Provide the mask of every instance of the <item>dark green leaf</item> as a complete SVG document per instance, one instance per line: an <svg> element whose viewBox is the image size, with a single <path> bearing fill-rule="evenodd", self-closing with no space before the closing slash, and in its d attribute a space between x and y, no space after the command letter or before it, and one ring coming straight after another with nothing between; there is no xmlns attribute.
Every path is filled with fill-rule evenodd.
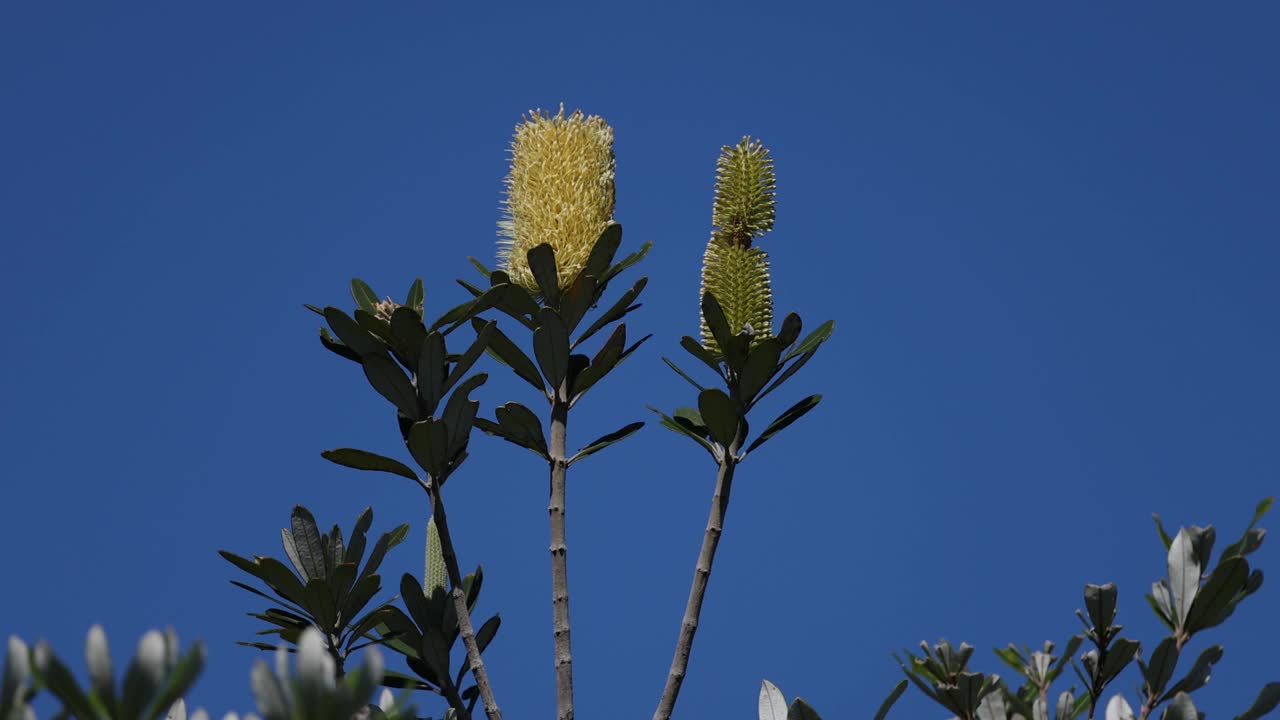
<svg viewBox="0 0 1280 720"><path fill-rule="evenodd" d="M762 390L778 369L778 363L782 350L779 340L768 338L758 343L749 353L747 359L739 376L739 391L741 400L745 404L750 404L757 394Z"/></svg>
<svg viewBox="0 0 1280 720"><path fill-rule="evenodd" d="M394 405L407 417L415 421L420 419L417 394L412 383L396 363L386 355L371 354L362 356L362 364L368 381L375 390Z"/></svg>
<svg viewBox="0 0 1280 720"><path fill-rule="evenodd" d="M424 302L424 286L421 278L416 278L411 285L406 297L404 305L417 312L420 310Z"/></svg>
<svg viewBox="0 0 1280 720"><path fill-rule="evenodd" d="M549 456L544 433L538 417L526 407L516 402L509 402L495 409L495 413L499 424L517 443L534 450L544 456Z"/></svg>
<svg viewBox="0 0 1280 720"><path fill-rule="evenodd" d="M574 379L571 395L575 399L583 394L601 379L617 365L624 351L626 340L626 324L618 324L587 367L580 372Z"/></svg>
<svg viewBox="0 0 1280 720"><path fill-rule="evenodd" d="M889 694L880 706L872 720L886 720L889 712L892 707L901 696L905 690L908 684L907 680L901 680Z"/></svg>
<svg viewBox="0 0 1280 720"><path fill-rule="evenodd" d="M434 686L423 682L418 679L403 673L388 670L383 673L382 685L387 688L398 689L425 690L432 690Z"/></svg>
<svg viewBox="0 0 1280 720"><path fill-rule="evenodd" d="M1173 542L1173 538L1167 533L1158 514L1152 512L1152 517L1156 526L1158 534L1166 550L1168 550Z"/></svg>
<svg viewBox="0 0 1280 720"><path fill-rule="evenodd" d="M647 277L642 277L614 303L611 307L598 317L573 343L572 348L576 347L609 324L620 319L639 305L632 305L647 284Z"/></svg>
<svg viewBox="0 0 1280 720"><path fill-rule="evenodd" d="M769 386L754 399L753 404L757 403L783 384L803 367L814 355L815 351L810 351L794 359L773 381Z"/></svg>
<svg viewBox="0 0 1280 720"><path fill-rule="evenodd" d="M1220 560L1235 555L1247 555L1259 548L1265 535L1265 529L1255 529L1256 524L1269 509L1274 501L1274 497L1269 497L1259 502L1255 508L1255 512L1248 526L1240 539L1223 550Z"/></svg>
<svg viewBox="0 0 1280 720"><path fill-rule="evenodd" d="M540 325L533 335L533 344L535 357L552 391L563 399L564 392L563 386L568 374L569 360L569 345L567 332L558 314L550 308L542 308L539 312Z"/></svg>
<svg viewBox="0 0 1280 720"><path fill-rule="evenodd" d="M652 241L646 241L638 250L617 263L607 271L605 272L604 277L600 279L600 286L606 284L619 274L637 263L645 257L652 246Z"/></svg>
<svg viewBox="0 0 1280 720"><path fill-rule="evenodd" d="M780 331L776 337L783 349L789 348L795 342L798 337L802 327L802 322L800 316L793 312L785 317Z"/></svg>
<svg viewBox="0 0 1280 720"><path fill-rule="evenodd" d="M422 352L423 343L427 337L427 332L417 311L403 306L395 309L392 314L390 323L391 333L398 349L397 354L405 360L407 366L412 367L416 364Z"/></svg>
<svg viewBox="0 0 1280 720"><path fill-rule="evenodd" d="M332 331L341 342L361 357L385 354L385 347L349 316L338 308L330 306L323 309L323 314Z"/></svg>
<svg viewBox="0 0 1280 720"><path fill-rule="evenodd" d="M712 337L716 338L716 346L721 348L721 352L726 352L733 337L733 332L728 325L728 319L724 315L724 311L715 296L708 292L703 292L703 322L707 323L707 327L712 333Z"/></svg>
<svg viewBox="0 0 1280 720"><path fill-rule="evenodd" d="M419 478L410 468L399 461L366 451L350 448L339 448L321 452L321 457L334 463L359 470L387 472L418 482Z"/></svg>
<svg viewBox="0 0 1280 720"><path fill-rule="evenodd" d="M424 627L422 632L421 655L422 659L438 677L447 682L450 675L449 668L449 645L440 628L434 627Z"/></svg>
<svg viewBox="0 0 1280 720"><path fill-rule="evenodd" d="M689 336L683 336L680 341L682 348L701 361L714 371L718 375L723 376L719 363L715 354L708 350L693 338Z"/></svg>
<svg viewBox="0 0 1280 720"><path fill-rule="evenodd" d="M1175 637L1170 636L1162 640L1151 656L1150 663L1144 668L1145 690L1146 695L1151 698L1158 698L1164 691L1173 674L1180 654Z"/></svg>
<svg viewBox="0 0 1280 720"><path fill-rule="evenodd" d="M326 328L321 327L319 330L319 336L322 344L325 348L338 355L358 363L360 362L360 355L352 350L344 344L334 339Z"/></svg>
<svg viewBox="0 0 1280 720"><path fill-rule="evenodd" d="M376 306L379 300L376 294L364 281L358 278L353 278L350 283L350 289L351 295L358 307L371 314L376 314Z"/></svg>
<svg viewBox="0 0 1280 720"><path fill-rule="evenodd" d="M34 654L37 659L37 668L42 682L53 695L78 719L92 720L99 717L92 707L70 671L53 653L43 641Z"/></svg>
<svg viewBox="0 0 1280 720"><path fill-rule="evenodd" d="M793 702L788 711L787 720L822 720L817 712L801 698L796 698Z"/></svg>
<svg viewBox="0 0 1280 720"><path fill-rule="evenodd" d="M822 395L815 394L805 398L785 411L772 422L766 428L749 446L746 452L751 452L813 409L820 402Z"/></svg>
<svg viewBox="0 0 1280 720"><path fill-rule="evenodd" d="M1162 720L1200 720L1200 716L1193 702L1189 696L1180 692L1172 701L1161 716Z"/></svg>
<svg viewBox="0 0 1280 720"><path fill-rule="evenodd" d="M485 650L495 637L501 623L501 619L498 615L494 615L485 622L476 632L476 641L478 648L481 653Z"/></svg>
<svg viewBox="0 0 1280 720"><path fill-rule="evenodd" d="M1125 638L1117 638L1110 649L1100 670L1102 677L1109 681L1119 675L1135 656L1140 646L1138 642Z"/></svg>
<svg viewBox="0 0 1280 720"><path fill-rule="evenodd" d="M526 254L529 267L546 303L550 307L558 309L560 304L559 279L554 250L550 243L543 243L529 250Z"/></svg>
<svg viewBox="0 0 1280 720"><path fill-rule="evenodd" d="M431 418L413 424L407 439L408 448L415 459L431 476L435 483L442 482L447 475L450 456L448 450L449 444L448 431L444 422Z"/></svg>
<svg viewBox="0 0 1280 720"><path fill-rule="evenodd" d="M1242 556L1231 556L1220 562L1204 585L1196 595L1186 619L1185 630L1189 633L1198 632L1212 626L1208 622L1219 617L1227 607L1243 589L1248 580L1250 572L1248 563Z"/></svg>
<svg viewBox="0 0 1280 720"><path fill-rule="evenodd" d="M327 574L327 567L319 534L314 517L306 508L300 505L296 505L291 514L290 528L299 559L306 573L305 579L324 578Z"/></svg>
<svg viewBox="0 0 1280 720"><path fill-rule="evenodd" d="M1179 693L1192 693L1207 684L1211 676L1212 668L1223 657L1223 648L1219 644L1207 648L1200 654L1187 674L1167 691L1160 702L1166 701Z"/></svg>
<svg viewBox="0 0 1280 720"><path fill-rule="evenodd" d="M579 460L589 456L631 435L643 427L644 422L634 422L618 430L596 439L580 450L567 462L571 465Z"/></svg>
<svg viewBox="0 0 1280 720"><path fill-rule="evenodd" d="M581 272L582 275L590 276L597 279L603 278L610 267L622 240L622 226L617 223L610 223L595 241Z"/></svg>
<svg viewBox="0 0 1280 720"><path fill-rule="evenodd" d="M472 344L457 360L444 383L444 391L448 391L453 385L457 383L474 364L481 354L485 352L488 347L489 340L496 329L496 321L489 321L477 330L477 335L475 340Z"/></svg>
<svg viewBox="0 0 1280 720"><path fill-rule="evenodd" d="M1175 619L1179 628L1186 628L1186 619L1199 588L1201 568L1198 562L1194 539L1188 529L1184 528L1176 535L1168 553L1168 569Z"/></svg>
<svg viewBox="0 0 1280 720"><path fill-rule="evenodd" d="M690 430L701 437L705 438L709 437L709 431L700 413L697 409L689 407L680 407L675 410L672 417L674 421Z"/></svg>
<svg viewBox="0 0 1280 720"><path fill-rule="evenodd" d="M420 354L417 360L417 393L423 404L426 416L434 415L439 403L443 398L446 373L447 352L443 336L438 332L433 331L428 333L422 345ZM404 412L408 416L413 417L410 413Z"/></svg>
<svg viewBox="0 0 1280 720"><path fill-rule="evenodd" d="M701 392L698 398L698 406L701 416L707 427L712 440L727 448L732 444L736 436L740 418L735 403L722 391L718 389L709 389Z"/></svg>
<svg viewBox="0 0 1280 720"><path fill-rule="evenodd" d="M469 393L484 383L488 376L484 373L478 373L463 381L453 392L446 404L443 416L448 428L449 446L449 456L453 458L467 443L479 405L478 401L469 400Z"/></svg>
<svg viewBox="0 0 1280 720"><path fill-rule="evenodd" d="M495 327L489 339L488 350L493 357L509 367L520 377L545 394L546 390L542 378L532 360L499 329ZM477 332L483 327L484 322L475 318L472 323Z"/></svg>
<svg viewBox="0 0 1280 720"><path fill-rule="evenodd" d="M1234 720L1259 720L1280 705L1280 682L1272 682L1263 687L1258 696L1248 710Z"/></svg>
<svg viewBox="0 0 1280 720"><path fill-rule="evenodd" d="M561 293L559 311L568 333L572 334L586 313L592 306L596 300L597 288L596 279L584 272L580 272L566 290Z"/></svg>
<svg viewBox="0 0 1280 720"><path fill-rule="evenodd" d="M661 419L660 424L664 427L693 440L706 450L712 457L718 460L717 452L707 440L654 407L648 406L651 411L659 415Z"/></svg>
<svg viewBox="0 0 1280 720"><path fill-rule="evenodd" d="M409 525L405 523L382 535L375 544L361 573L361 578L376 574L385 555L390 549L400 544L408 536Z"/></svg>
<svg viewBox="0 0 1280 720"><path fill-rule="evenodd" d="M809 352L814 351L832 335L834 327L834 320L828 320L817 328L795 347L790 350L783 358L784 362L796 356Z"/></svg>
<svg viewBox="0 0 1280 720"><path fill-rule="evenodd" d="M1110 627L1115 617L1117 609L1117 589L1113 582L1104 585L1086 584L1084 592L1084 598L1088 614L1095 627L1100 631L1105 630Z"/></svg>
<svg viewBox="0 0 1280 720"><path fill-rule="evenodd" d="M673 362L669 359L663 356L662 360L675 372L682 378L691 384L700 392L706 389L705 387L701 385L693 379Z"/></svg>

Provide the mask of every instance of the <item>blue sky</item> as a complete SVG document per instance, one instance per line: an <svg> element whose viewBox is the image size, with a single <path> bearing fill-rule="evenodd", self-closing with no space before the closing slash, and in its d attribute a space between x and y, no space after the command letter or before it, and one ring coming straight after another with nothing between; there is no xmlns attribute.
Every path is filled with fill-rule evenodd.
<svg viewBox="0 0 1280 720"><path fill-rule="evenodd" d="M410 483L332 467L318 453L335 445L397 451L389 410L347 363L321 350L305 303L344 304L352 275L397 296L420 274L432 309L460 302L467 255L492 259L507 142L523 111L562 103L604 116L617 131L618 213L629 248L652 239L645 304L628 325L655 338L583 405L570 430L571 445L693 398L661 362L697 324L697 268L709 229L714 162L720 147L748 134L764 139L778 162L778 226L762 243L772 254L778 311L837 321L834 338L787 390L824 393L824 404L742 467L678 716L751 718L762 677L808 699L829 718L867 716L899 676L889 652L939 636L980 646L981 667L997 670L990 646L1067 638L1084 582L1119 582L1122 624L1152 648L1160 633L1141 596L1164 569L1149 513L1238 533L1256 501L1280 488L1280 248L1280 125L1278 7L1272 3L1070 4L904 2L848 4L284 4L8 3L0 11L0 292L10 312L0 375L0 439L7 493L0 537L11 552L1 633L47 638L79 667L84 631L100 621L122 657L146 628L168 624L210 643L211 666L190 697L213 710L250 709L247 674L257 652L230 644L253 633L257 601L227 583L238 575L215 551L280 555L278 532L296 502L345 527L372 504L376 531L413 521L414 534L385 565L389 575L420 571L425 501ZM651 424L641 434L573 469L569 499L572 608L580 717L646 716L662 689L715 474L697 448ZM470 462L448 488L463 564L485 563L484 610L503 612L503 630L488 656L497 695L510 717L547 717L554 708L544 470L529 453L478 435ZM1214 718L1239 713L1277 669L1264 653L1280 630L1269 585L1211 638L1228 649L1200 703ZM495 372L483 401L532 400L521 383ZM910 694L898 717L942 716ZM1265 545L1256 563L1274 573L1276 548Z"/></svg>

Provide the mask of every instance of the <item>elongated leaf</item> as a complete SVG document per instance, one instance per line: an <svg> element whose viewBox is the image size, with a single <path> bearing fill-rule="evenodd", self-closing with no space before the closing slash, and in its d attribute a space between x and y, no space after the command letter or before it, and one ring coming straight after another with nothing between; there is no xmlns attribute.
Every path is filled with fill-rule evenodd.
<svg viewBox="0 0 1280 720"><path fill-rule="evenodd" d="M77 718L95 718L99 717L79 686L70 670L60 661L43 640L37 646L34 654L36 666L40 674L40 678L51 693Z"/></svg>
<svg viewBox="0 0 1280 720"><path fill-rule="evenodd" d="M438 332L428 332L421 347L421 352L416 360L417 386L417 395L421 400L427 416L434 415L444 393L447 352L443 336ZM415 417L409 413L405 412L406 416Z"/></svg>
<svg viewBox="0 0 1280 720"><path fill-rule="evenodd" d="M1174 612L1178 627L1185 628L1187 617L1199 588L1201 569L1197 559L1196 552L1191 534L1184 527L1175 537L1168 551L1168 570L1172 595Z"/></svg>
<svg viewBox="0 0 1280 720"><path fill-rule="evenodd" d="M494 271L487 267L480 261L476 257L468 256L468 260L485 279L489 279Z"/></svg>
<svg viewBox="0 0 1280 720"><path fill-rule="evenodd" d="M444 382L443 389L446 392L462 379L474 364L481 354L487 350L489 341L496 329L496 321L489 321L477 330L477 335L475 340L472 344L458 359Z"/></svg>
<svg viewBox="0 0 1280 720"><path fill-rule="evenodd" d="M701 307L703 318L721 352L725 352L732 340L734 334L729 326L727 318L718 300L709 291L702 294Z"/></svg>
<svg viewBox="0 0 1280 720"><path fill-rule="evenodd" d="M1199 720L1200 716L1194 704L1189 695L1180 692L1172 701L1165 711L1162 716L1162 720Z"/></svg>
<svg viewBox="0 0 1280 720"><path fill-rule="evenodd" d="M415 311L420 312L424 302L424 286L421 278L416 278L411 285L406 297L404 305Z"/></svg>
<svg viewBox="0 0 1280 720"><path fill-rule="evenodd" d="M437 483L442 482L448 473L450 455L448 451L449 440L447 427L444 422L431 418L413 424L408 434L407 445L416 460L432 477Z"/></svg>
<svg viewBox="0 0 1280 720"><path fill-rule="evenodd" d="M569 367L569 345L567 332L558 314L550 308L542 308L539 313L540 326L533 334L533 344L535 357L552 391L559 396L563 394L562 388L568 375Z"/></svg>
<svg viewBox="0 0 1280 720"><path fill-rule="evenodd" d="M1180 654L1175 637L1164 638L1151 655L1150 663L1143 668L1143 673L1145 681L1145 692L1150 697L1159 697L1164 691L1174 672Z"/></svg>
<svg viewBox="0 0 1280 720"><path fill-rule="evenodd" d="M583 342L611 323L620 319L639 306L633 305L634 301L647 285L648 277L642 277L628 290L607 310L599 316L592 323L573 343L572 348L575 348Z"/></svg>
<svg viewBox="0 0 1280 720"><path fill-rule="evenodd" d="M623 234L621 225L617 223L610 223L601 234L594 243L581 272L584 275L588 275L597 279L601 279L609 269L619 247L622 241Z"/></svg>
<svg viewBox="0 0 1280 720"><path fill-rule="evenodd" d="M783 361L789 360L793 357L809 352L814 351L832 335L834 328L834 320L828 320L808 335L797 346L793 348L783 357Z"/></svg>
<svg viewBox="0 0 1280 720"><path fill-rule="evenodd" d="M680 344L682 348L709 367L719 376L723 378L724 376L716 355L706 348L693 338L688 335L681 337Z"/></svg>
<svg viewBox="0 0 1280 720"><path fill-rule="evenodd" d="M758 394L752 402L752 406L757 403L783 384L801 369L814 355L815 351L809 351L796 358L779 374L775 378L765 390Z"/></svg>
<svg viewBox="0 0 1280 720"><path fill-rule="evenodd" d="M1098 631L1102 631L1110 627L1116 615L1118 590L1113 582L1101 585L1087 584L1084 590L1084 599L1089 616L1095 627Z"/></svg>
<svg viewBox="0 0 1280 720"><path fill-rule="evenodd" d="M469 400L469 393L486 382L488 375L484 373L478 373L465 380L455 389L447 402L443 416L448 428L449 448L449 456L452 458L467 445L479 405L477 401Z"/></svg>
<svg viewBox="0 0 1280 720"><path fill-rule="evenodd" d="M802 328L802 321L799 315L793 312L786 316L776 337L783 349L787 349L796 341Z"/></svg>
<svg viewBox="0 0 1280 720"><path fill-rule="evenodd" d="M659 410L651 406L647 406L649 410L660 416L660 424L664 427L678 434L683 435L693 440L709 453L713 458L719 461L719 456L717 451L707 440L700 436L695 432L684 426L673 418L663 413Z"/></svg>
<svg viewBox="0 0 1280 720"><path fill-rule="evenodd" d="M558 310L560 303L559 279L554 249L549 243L543 243L529 250L526 254L529 267L547 305Z"/></svg>
<svg viewBox="0 0 1280 720"><path fill-rule="evenodd" d="M320 537L314 517L306 508L300 505L296 505L291 514L291 531L300 561L306 571L307 579L324 578L327 574L327 567Z"/></svg>
<svg viewBox="0 0 1280 720"><path fill-rule="evenodd" d="M418 362L427 333L418 312L407 307L402 306L395 309L392 314L390 323L391 333L397 349L397 356L401 358L408 367L414 367Z"/></svg>
<svg viewBox="0 0 1280 720"><path fill-rule="evenodd" d="M1219 618L1229 605L1243 589L1248 580L1250 572L1248 563L1242 556L1229 556L1214 569L1208 580L1197 593L1186 619L1185 628L1187 632L1194 633L1211 627L1210 621Z"/></svg>
<svg viewBox="0 0 1280 720"><path fill-rule="evenodd" d="M626 324L618 324L585 369L578 373L574 379L571 395L575 399L583 394L601 379L617 365L621 358L625 348L626 338Z"/></svg>
<svg viewBox="0 0 1280 720"><path fill-rule="evenodd" d="M372 354L363 356L362 363L368 381L375 390L394 405L402 414L415 421L420 419L418 404L417 393L412 383L396 363L396 362L385 355Z"/></svg>
<svg viewBox="0 0 1280 720"><path fill-rule="evenodd" d="M782 349L781 345L777 339L768 338L759 342L749 353L739 378L739 386L740 398L744 404L750 404L755 397L764 387L777 371Z"/></svg>
<svg viewBox="0 0 1280 720"><path fill-rule="evenodd" d="M1223 550L1220 560L1236 555L1247 555L1259 548L1265 535L1265 530L1255 528L1257 523L1265 513L1269 510L1275 500L1274 496L1262 500L1256 505L1254 514L1249 524L1240 539Z"/></svg>
<svg viewBox="0 0 1280 720"><path fill-rule="evenodd" d="M488 351L493 357L509 367L521 378L525 380L539 391L545 394L546 390L543 380L532 360L501 331L495 327L491 332L488 345ZM481 320L475 318L471 323L478 333L484 324Z"/></svg>
<svg viewBox="0 0 1280 720"><path fill-rule="evenodd" d="M700 393L698 399L698 409L708 429L712 440L727 448L732 444L736 436L740 418L735 403L722 391L718 389L708 389Z"/></svg>
<svg viewBox="0 0 1280 720"><path fill-rule="evenodd" d="M816 394L807 397L794 405L779 416L748 446L746 453L750 453L787 427L802 417L815 407L821 400L821 395Z"/></svg>
<svg viewBox="0 0 1280 720"><path fill-rule="evenodd" d="M378 297L374 291L362 280L358 278L353 278L350 283L350 289L351 295L357 306L369 313L376 313L376 306L379 301Z"/></svg>
<svg viewBox="0 0 1280 720"><path fill-rule="evenodd" d="M758 706L759 714L759 720L787 720L788 708L784 697L779 689L769 681L764 680L760 689Z"/></svg>
<svg viewBox="0 0 1280 720"><path fill-rule="evenodd" d="M544 433L538 417L526 407L516 402L509 402L495 409L496 416L502 428L528 447L547 457L548 451Z"/></svg>
<svg viewBox="0 0 1280 720"><path fill-rule="evenodd" d="M906 679L898 681L898 683L882 703L874 716L873 720L886 720L888 714L892 707L901 696L907 688L908 683Z"/></svg>
<svg viewBox="0 0 1280 720"><path fill-rule="evenodd" d="M1157 529L1157 531L1162 543L1167 551L1170 547L1172 545L1173 539L1166 531L1158 514L1152 512L1152 517Z"/></svg>
<svg viewBox="0 0 1280 720"><path fill-rule="evenodd" d="M299 576L305 581L310 579L306 570L301 561L293 535L289 530L281 528L282 542L288 558Z"/></svg>
<svg viewBox="0 0 1280 720"><path fill-rule="evenodd" d="M336 464L360 470L385 472L397 475L418 482L419 478L416 473L403 463L393 459L367 451L351 448L339 448L323 451L321 457Z"/></svg>
<svg viewBox="0 0 1280 720"><path fill-rule="evenodd" d="M323 347L340 356L358 363L360 362L360 355L344 344L334 339L326 328L322 327L319 330L319 336Z"/></svg>
<svg viewBox="0 0 1280 720"><path fill-rule="evenodd" d="M1263 687L1258 696L1248 710L1235 718L1235 720L1259 720L1280 705L1280 682L1272 682Z"/></svg>
<svg viewBox="0 0 1280 720"><path fill-rule="evenodd" d="M568 462L570 466L575 462L591 455L633 434L643 427L644 422L633 422L620 429L596 439L577 452Z"/></svg>
<svg viewBox="0 0 1280 720"><path fill-rule="evenodd" d="M619 274L633 266L645 257L652 246L652 241L646 241L637 251L629 255L609 269L599 281L602 286L606 284Z"/></svg>
<svg viewBox="0 0 1280 720"><path fill-rule="evenodd" d="M341 342L362 358L366 356L385 354L385 347L348 315L336 307L329 306L323 309L323 314L330 328Z"/></svg>
<svg viewBox="0 0 1280 720"><path fill-rule="evenodd" d="M692 385L700 392L706 389L706 388L697 382L680 368L674 362L664 356L662 360L675 372L682 378Z"/></svg>
<svg viewBox="0 0 1280 720"><path fill-rule="evenodd" d="M1203 650L1185 676L1171 687L1160 700L1164 702L1180 693L1189 693L1199 689L1209 682L1212 672L1212 667L1221 660L1224 651L1221 645L1214 645Z"/></svg>
<svg viewBox="0 0 1280 720"><path fill-rule="evenodd" d="M595 278L581 271L568 287L561 294L559 312L568 332L571 336L585 315L595 302L598 288Z"/></svg>
<svg viewBox="0 0 1280 720"><path fill-rule="evenodd" d="M793 702L788 712L787 720L821 720L819 715L807 702L800 698L796 698Z"/></svg>

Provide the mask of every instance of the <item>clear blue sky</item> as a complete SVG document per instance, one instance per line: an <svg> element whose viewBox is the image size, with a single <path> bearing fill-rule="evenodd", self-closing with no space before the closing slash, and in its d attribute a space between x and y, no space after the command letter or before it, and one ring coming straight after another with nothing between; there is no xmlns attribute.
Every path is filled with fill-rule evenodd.
<svg viewBox="0 0 1280 720"><path fill-rule="evenodd" d="M389 409L349 364L321 350L305 303L349 304L344 284L354 274L397 296L421 274L431 309L461 301L467 254L492 259L506 146L522 111L565 103L605 117L617 130L618 210L629 248L653 239L644 304L629 325L657 336L581 408L570 443L691 401L690 389L660 363L696 325L697 266L707 237L717 149L750 132L774 150L779 178L778 226L769 238L779 310L838 323L834 339L789 387L790 395L824 392L823 405L742 467L679 715L748 719L762 677L807 698L829 718L866 717L899 677L889 651L941 636L978 645L982 667L997 668L989 646L1066 638L1085 582L1119 582L1122 622L1151 648L1159 631L1141 596L1164 567L1148 513L1237 533L1257 500L1280 489L1280 140L1280 7L1273 3L1013 3L706 4L156 3L7 3L0 11L0 290L9 313L0 368L6 574L1 633L47 638L78 667L86 628L103 622L120 657L147 627L168 624L210 642L211 665L191 699L216 711L251 708L247 677L256 652L230 644L258 628L242 613L262 606L226 581L238 575L215 551L280 555L278 532L296 502L347 528L363 506L376 508L375 531L412 520L415 532L384 567L420 573L425 500L410 483L329 466L318 452L342 445L397 451ZM692 444L655 426L575 468L570 481L570 554L579 715L584 718L647 717L662 687L707 509L715 469ZM544 470L529 453L481 435L449 496L465 564L486 564L484 607L505 617L488 662L508 717L548 717L554 707ZM1201 703L1216 718L1238 713L1278 670L1265 648L1280 635L1279 588L1268 586L1212 637L1228 649ZM481 395L487 404L530 399L527 387L498 373ZM909 695L898 717L942 715ZM1265 546L1256 561L1274 575L1277 547Z"/></svg>

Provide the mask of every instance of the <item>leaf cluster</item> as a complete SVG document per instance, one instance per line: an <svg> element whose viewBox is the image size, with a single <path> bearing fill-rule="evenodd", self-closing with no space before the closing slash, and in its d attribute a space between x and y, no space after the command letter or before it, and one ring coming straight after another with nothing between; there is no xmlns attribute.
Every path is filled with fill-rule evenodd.
<svg viewBox="0 0 1280 720"><path fill-rule="evenodd" d="M226 560L265 584L272 594L237 580L232 584L276 604L261 613L247 613L270 627L258 632L259 636L275 636L285 643L296 646L303 632L312 626L321 632L341 671L343 661L354 651L376 642L369 635L390 607L383 603L366 612L366 608L382 587L378 571L387 552L405 539L410 526L403 524L384 534L376 541L365 563L366 535L372 524L373 512L369 507L359 515L349 536L344 540L340 527L335 524L327 534L320 533L313 515L301 504L292 510L290 527L281 530L282 543L291 568L275 558L256 556L251 560L225 550L219 552ZM278 645L259 641L246 641L239 644L264 650L275 650Z"/></svg>

